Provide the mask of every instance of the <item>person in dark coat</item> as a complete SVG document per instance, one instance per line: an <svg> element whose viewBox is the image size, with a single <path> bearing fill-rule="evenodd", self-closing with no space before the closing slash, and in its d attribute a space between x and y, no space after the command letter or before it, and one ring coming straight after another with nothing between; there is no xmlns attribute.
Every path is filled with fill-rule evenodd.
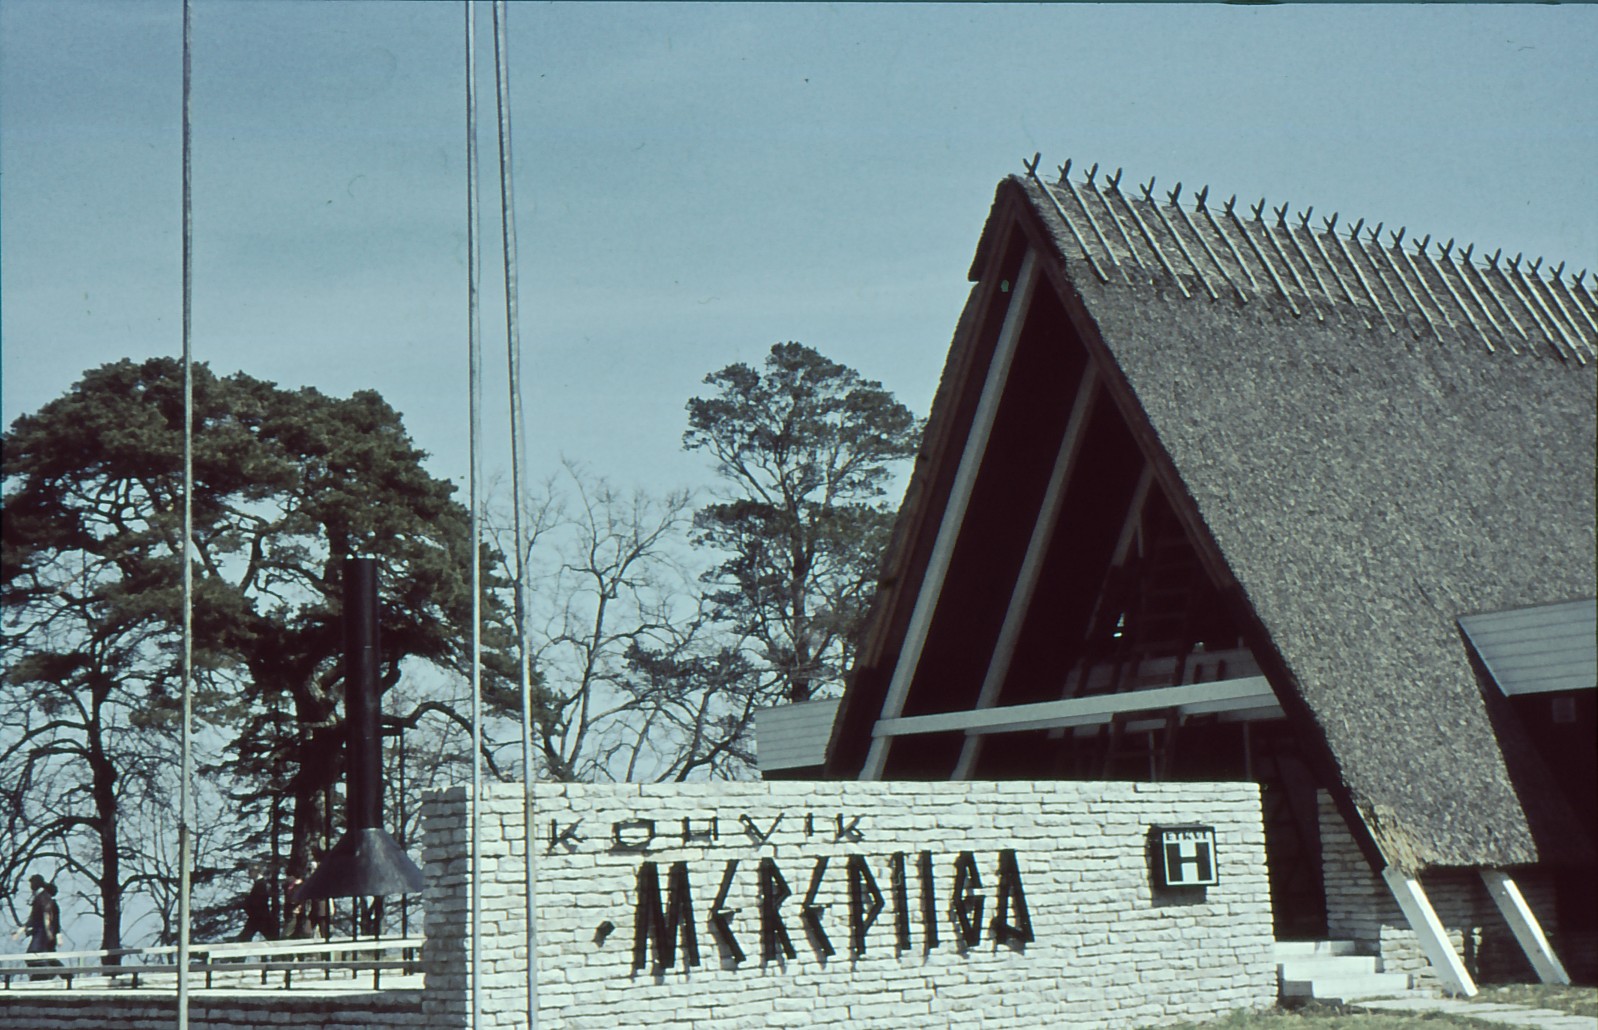
<svg viewBox="0 0 1598 1030"><path fill-rule="evenodd" d="M272 910L273 904L271 883L257 870L252 870L256 877L250 892L246 895L243 905L246 921L238 941L249 941L258 932L265 941L273 941L279 938L279 926Z"/></svg>
<svg viewBox="0 0 1598 1030"><path fill-rule="evenodd" d="M27 922L13 933L13 938L19 938L25 934L29 935L28 954L34 954L56 952L60 936L60 918L59 907L55 901L56 887L38 874L33 874L28 882L33 893ZM52 958L28 961L29 966L62 966L59 960Z"/></svg>

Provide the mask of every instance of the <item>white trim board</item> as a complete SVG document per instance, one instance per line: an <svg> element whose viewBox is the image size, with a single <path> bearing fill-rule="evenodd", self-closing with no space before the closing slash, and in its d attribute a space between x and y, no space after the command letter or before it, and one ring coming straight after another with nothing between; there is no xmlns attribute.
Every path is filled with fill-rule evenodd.
<svg viewBox="0 0 1598 1030"><path fill-rule="evenodd" d="M1266 718L1279 717L1283 714L1265 677L1254 677L1045 702L878 720L872 734L879 739L931 733L962 731L969 735L1005 733L1104 724L1121 715L1172 710L1184 715L1240 713L1246 712Z"/></svg>
<svg viewBox="0 0 1598 1030"><path fill-rule="evenodd" d="M1478 989L1453 945L1418 879L1404 874L1392 866L1387 866L1381 874L1409 925L1414 931L1435 973L1446 992L1468 998L1477 995Z"/></svg>
<svg viewBox="0 0 1598 1030"><path fill-rule="evenodd" d="M985 375L983 387L948 498L940 518L937 534L881 711L884 717L895 717L903 710L942 591L944 582L987 445L1039 275L1037 252L1029 248L1024 256L999 335ZM888 738L876 737L871 743L860 778L864 780L880 780L887 761Z"/></svg>
<svg viewBox="0 0 1598 1030"><path fill-rule="evenodd" d="M976 704L978 710L994 706L1009 670L1018 638L1034 594L1071 476L1075 467L1086 425L1094 410L1098 380L1097 367L1089 357L1084 367L1079 385L1051 474L1005 614ZM969 737L964 744L952 779L969 780L981 747L981 738Z"/></svg>
<svg viewBox="0 0 1598 1030"><path fill-rule="evenodd" d="M1501 870L1484 868L1479 873L1490 895L1509 926L1541 982L1550 984L1567 985L1571 983L1570 977L1550 945L1535 916L1513 879Z"/></svg>

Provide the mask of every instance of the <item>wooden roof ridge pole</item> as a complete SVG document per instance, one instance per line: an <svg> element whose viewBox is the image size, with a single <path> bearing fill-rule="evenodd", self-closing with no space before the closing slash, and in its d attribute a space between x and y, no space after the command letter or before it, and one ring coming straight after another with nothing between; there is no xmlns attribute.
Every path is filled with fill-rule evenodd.
<svg viewBox="0 0 1598 1030"><path fill-rule="evenodd" d="M1082 211L1111 264L1119 270L1128 285L1132 282L1129 272L1116 256L1113 249L1087 204L1069 180L1071 161L1067 160L1060 168L1060 184L1065 187ZM1056 206L1063 218L1064 212L1055 200ZM1051 191L1044 190L1051 199L1055 199ZM1110 280L1100 272L1106 283ZM1094 165L1095 172L1098 165Z"/></svg>
<svg viewBox="0 0 1598 1030"><path fill-rule="evenodd" d="M1177 286L1184 299L1191 299L1191 294L1167 259L1163 251L1142 219L1137 213L1128 199L1119 190L1118 185L1121 175L1118 169L1117 175L1110 181L1110 192L1113 197L1120 200L1122 205L1130 216L1144 239L1153 252L1160 265ZM1153 204L1152 197L1149 202Z"/></svg>
<svg viewBox="0 0 1598 1030"><path fill-rule="evenodd" d="M1396 234L1390 233L1393 248L1403 260L1423 292L1432 303L1439 317L1444 323L1445 327L1452 327L1445 310L1425 280L1420 268L1403 248L1402 243L1407 227L1402 226ZM1442 343L1442 338L1418 296L1411 291L1412 296L1433 328L1434 335ZM1419 246L1423 260L1426 242L1422 242ZM1431 240L1428 233L1425 241Z"/></svg>
<svg viewBox="0 0 1598 1030"><path fill-rule="evenodd" d="M910 619L878 719L900 716L921 656L981 463L1039 275L1039 255L1035 247L1028 245L985 378L951 489L943 510L927 568L915 600ZM888 739L873 736L859 779L880 780L887 759Z"/></svg>
<svg viewBox="0 0 1598 1030"><path fill-rule="evenodd" d="M1314 263L1309 256L1286 220L1289 204L1285 201L1280 208L1275 210L1279 227L1292 245L1293 249L1321 292L1326 302L1328 310L1335 312L1335 301ZM1307 284L1300 283L1304 286L1308 295ZM1307 227L1307 215L1303 220ZM1291 270L1291 261L1287 261Z"/></svg>
<svg viewBox="0 0 1598 1030"><path fill-rule="evenodd" d="M1469 998L1477 995L1478 989L1456 950L1417 877L1408 875L1389 864L1380 873L1410 926L1414 930L1431 965L1446 991Z"/></svg>
<svg viewBox="0 0 1598 1030"><path fill-rule="evenodd" d="M1471 257L1475 244L1470 244L1462 253L1462 260L1459 267L1474 274L1481 284L1482 289L1492 300L1523 340L1529 343L1535 342L1508 307L1499 293L1487 280L1484 274L1474 266ZM1506 332L1505 338L1511 348L1518 356L1520 352ZM1496 256L1492 261L1496 262Z"/></svg>
<svg viewBox="0 0 1598 1030"><path fill-rule="evenodd" d="M1325 233L1334 242L1387 327L1390 331L1397 332L1397 328L1371 287L1367 278L1350 251L1336 232L1338 213L1334 212L1330 219L1323 218ZM1355 249L1361 250L1357 236L1357 227L1350 230L1349 240L1355 245Z"/></svg>
<svg viewBox="0 0 1598 1030"><path fill-rule="evenodd" d="M1563 323L1572 333L1571 337L1574 342L1585 346L1589 351L1593 351L1592 344L1582 338L1579 323L1553 290L1550 282L1541 278L1540 271L1543 260L1540 256L1529 268L1529 281L1534 289L1540 288L1540 294L1546 298L1544 303L1552 313L1557 309L1558 315L1563 319ZM1551 272L1555 280L1561 275L1565 264L1561 263L1558 269ZM1551 300L1552 306L1546 304Z"/></svg>
<svg viewBox="0 0 1598 1030"><path fill-rule="evenodd" d="M1479 873L1487 889L1541 982L1550 984L1570 985L1571 979L1549 943L1536 918L1514 881L1501 869L1482 868Z"/></svg>
<svg viewBox="0 0 1598 1030"><path fill-rule="evenodd" d="M1153 195L1154 177L1151 176L1150 184L1140 187L1153 212L1194 272L1196 277L1210 297L1212 302L1218 301L1218 295L1191 254L1174 225L1163 213ZM1180 191L1180 182L1175 191L1168 194L1171 198L1171 206L1176 207L1175 198Z"/></svg>
<svg viewBox="0 0 1598 1030"><path fill-rule="evenodd" d="M1498 275L1508 291L1531 317L1531 320L1554 354L1562 360L1566 360L1566 356L1552 326L1545 322L1542 316L1504 268L1499 266L1498 260L1503 252L1500 248L1489 260L1490 267ZM1503 263L1508 268L1519 278L1518 265L1521 258L1518 254L1513 261Z"/></svg>
<svg viewBox="0 0 1598 1030"><path fill-rule="evenodd" d="M1207 184L1195 197L1196 210L1203 214L1217 238L1223 243L1240 270L1249 282L1251 291L1257 294L1263 290L1241 254L1224 231L1207 206L1208 188ZM1239 288L1240 298L1246 303L1247 299Z"/></svg>
<svg viewBox="0 0 1598 1030"><path fill-rule="evenodd" d="M989 708L995 704L1013 658L1015 646L1039 579L1054 527L1079 455L1086 424L1093 412L1098 383L1097 365L1088 357L1051 474L1005 614L976 704L976 708ZM980 738L968 737L963 746L951 780L969 780L980 750Z"/></svg>
<svg viewBox="0 0 1598 1030"><path fill-rule="evenodd" d="M1053 192L1036 174L1036 169L1041 158L1041 154L1035 154L1033 160L1029 163L1022 161L1028 176L1049 201L1071 234L1095 274L1104 282L1109 283L1109 277L1098 265L1084 239L1062 207ZM1062 180L1068 172L1070 163L1068 160L1061 170Z"/></svg>
<svg viewBox="0 0 1598 1030"><path fill-rule="evenodd" d="M1434 245L1438 253L1438 258L1431 261L1431 269L1464 314L1471 325L1481 337L1489 353L1494 353L1495 349L1486 331L1476 320L1473 314L1442 269L1442 263L1447 260L1454 244L1451 238L1446 245L1440 242ZM1454 274L1465 284L1462 276L1454 269ZM1420 247L1424 257L1424 241ZM1493 327L1501 333L1495 322ZM1453 270L1452 262L1448 266Z"/></svg>
<svg viewBox="0 0 1598 1030"><path fill-rule="evenodd" d="M1268 223L1263 220L1263 212L1267 206L1264 196L1253 209L1254 221L1260 228L1260 232L1268 241L1304 298L1306 304L1319 321L1324 322L1324 314L1315 303L1312 295ZM1285 213L1288 205L1285 202L1279 216L1285 228Z"/></svg>
<svg viewBox="0 0 1598 1030"><path fill-rule="evenodd" d="M1383 247L1379 238L1386 223L1379 223L1374 229L1370 230L1370 240L1377 254L1381 256L1396 280L1403 288L1411 306L1411 310L1418 311L1434 337L1441 342L1442 338L1429 313L1414 292L1397 264ZM1394 245L1398 248L1400 256L1405 256L1400 244L1404 230L1402 226L1397 234L1389 233L1394 239ZM1395 295L1395 302L1402 306L1402 302ZM1422 334L1417 332L1415 335L1418 340Z"/></svg>
<svg viewBox="0 0 1598 1030"><path fill-rule="evenodd" d="M1378 235L1386 223L1379 223L1374 229L1368 230L1370 236L1369 243L1359 238L1366 220L1362 218L1349 228L1351 242L1355 244L1355 249L1364 257L1377 281L1383 286L1384 292L1392 303L1396 315L1403 321L1405 328L1417 341L1423 333L1416 329L1409 309L1393 287L1390 277L1383 272L1384 264L1393 279L1397 277L1397 270L1391 266L1390 260L1379 264L1371 252L1372 243L1377 253L1382 254Z"/></svg>
<svg viewBox="0 0 1598 1030"><path fill-rule="evenodd" d="M1542 283L1542 279L1537 279L1548 293L1558 304L1566 317L1571 320L1571 330L1590 356L1598 359L1598 343L1587 335L1582 328L1582 322L1576 315L1586 319L1589 327L1593 320L1576 305L1576 299L1571 296L1571 307L1566 308L1563 301L1553 291L1553 287L1559 286L1562 292L1565 284L1560 283L1560 274L1557 270L1550 283ZM1598 326L1592 326L1593 331L1598 332ZM1563 271L1564 266L1562 262L1559 269ZM1577 311L1575 315L1571 315L1571 310ZM1570 291L1564 291L1568 296Z"/></svg>
<svg viewBox="0 0 1598 1030"><path fill-rule="evenodd" d="M1179 199L1182 184L1178 182L1174 190L1169 193L1172 206L1201 247L1220 272L1221 276L1237 294L1240 303L1246 304L1248 299L1241 286L1234 282L1224 265L1183 208L1180 206ZM1203 198L1208 192L1207 185L1198 195L1196 210L1202 210Z"/></svg>
<svg viewBox="0 0 1598 1030"><path fill-rule="evenodd" d="M1493 315L1474 284L1466 273L1469 263L1468 257L1464 257L1470 248L1462 250L1462 262L1456 265L1451 257L1454 242L1451 238L1449 243L1443 247L1441 259L1457 277L1480 309L1502 342L1517 356L1520 352L1509 334Z"/></svg>
<svg viewBox="0 0 1598 1030"><path fill-rule="evenodd" d="M1594 334L1598 334L1598 323L1578 299L1578 294L1572 286L1568 286L1556 275L1554 281L1571 301L1571 305L1587 324ZM1574 285L1579 287L1581 278L1585 277L1585 270L1576 280ZM1593 349L1598 353L1591 341L1588 342L1589 349Z"/></svg>
<svg viewBox="0 0 1598 1030"><path fill-rule="evenodd" d="M1235 205L1236 199L1235 195L1224 204L1225 213L1249 245L1259 263L1288 305L1291 312L1295 317L1301 317L1302 313L1294 300L1286 289L1269 260L1250 235L1242 222L1235 214Z"/></svg>
<svg viewBox="0 0 1598 1030"><path fill-rule="evenodd" d="M1089 171L1085 187L1096 197L1120 235L1131 259L1144 274L1150 276L1150 282L1154 281L1149 271L1119 216L1103 190L1099 188L1095 181L1099 165L1095 164ZM1114 177L1106 175L1106 181L1111 182L1112 190L1118 182L1122 171L1118 169Z"/></svg>
<svg viewBox="0 0 1598 1030"><path fill-rule="evenodd" d="M1374 330L1374 324L1366 315L1361 306L1317 236L1309 224L1314 208L1312 206L1298 215L1302 229L1309 239L1320 259L1339 285L1351 308L1358 312L1366 328Z"/></svg>
<svg viewBox="0 0 1598 1030"><path fill-rule="evenodd" d="M1521 258L1518 254L1515 261L1510 263L1517 277L1524 285L1527 294L1546 317L1549 326L1566 344L1579 364L1587 363L1575 338L1566 332L1566 327L1549 307L1535 288L1534 284L1542 282L1537 272L1543 261L1539 257L1534 264L1528 265L1528 272L1524 274L1518 269Z"/></svg>

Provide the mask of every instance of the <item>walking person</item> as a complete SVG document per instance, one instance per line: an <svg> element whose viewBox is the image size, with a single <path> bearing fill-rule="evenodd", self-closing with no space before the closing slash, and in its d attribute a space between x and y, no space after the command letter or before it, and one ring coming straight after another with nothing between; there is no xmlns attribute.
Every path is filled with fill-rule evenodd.
<svg viewBox="0 0 1598 1030"><path fill-rule="evenodd" d="M245 924L238 941L250 941L258 932L265 941L273 941L278 939L280 931L279 923L273 911L272 886L259 867L252 867L253 885L243 902L243 911L245 915Z"/></svg>
<svg viewBox="0 0 1598 1030"><path fill-rule="evenodd" d="M294 900L294 895L303 881L301 878L290 876L284 885L281 930L289 938L301 938L309 936L306 927L307 914L305 904Z"/></svg>
<svg viewBox="0 0 1598 1030"><path fill-rule="evenodd" d="M60 936L60 917L59 908L55 900L56 887L37 873L30 876L29 883L33 893L27 922L12 934L14 939L19 939L25 934L29 935L28 953L33 955L56 952ZM31 966L61 966L62 962L53 958L29 960L27 964Z"/></svg>

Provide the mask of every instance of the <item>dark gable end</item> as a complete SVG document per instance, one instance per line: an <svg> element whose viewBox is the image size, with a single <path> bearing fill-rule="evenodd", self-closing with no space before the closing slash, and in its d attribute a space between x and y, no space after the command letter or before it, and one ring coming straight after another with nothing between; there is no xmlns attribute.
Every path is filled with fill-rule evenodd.
<svg viewBox="0 0 1598 1030"><path fill-rule="evenodd" d="M1595 337L1577 337L1590 295L1529 294L1542 284L1421 261L1412 284L1374 263L1403 253L1370 254L1364 286L1344 268L1349 293L1316 293L1309 262L1279 264L1281 288L1261 276L1250 291L1241 267L1230 268L1241 289L1210 298L1197 277L1185 274L1186 298L1159 266L1124 276L1099 253L1107 283L1083 260L1087 231L1059 217L1071 196L1049 199L1033 184L1015 178L1001 185L972 276L989 278L1022 234L1042 242L1049 281L1091 325L1083 337L1105 373L1128 391L1134 432L1153 445L1236 591L1265 636L1272 682L1286 709L1332 756L1344 806L1356 809L1386 858L1404 869L1590 860L1592 848L1517 722L1487 689L1461 636L1458 617L1594 594L1595 363L1578 359ZM964 399L984 364L969 352L991 281L977 287L950 356L863 652L835 730L828 771L854 773L869 739L937 521L970 416ZM1528 322L1557 305L1573 318L1546 347L1491 345L1487 312L1508 329L1511 313ZM1453 323L1419 300L1427 288L1434 303L1454 290L1464 301ZM1311 247L1315 240L1260 234L1242 245ZM1486 291L1525 289L1517 310ZM1186 269L1167 235L1168 267ZM1374 296L1381 307L1348 303Z"/></svg>
<svg viewBox="0 0 1598 1030"><path fill-rule="evenodd" d="M1005 284L1013 281L1029 241L1020 220L1027 205L1022 196L1002 183L969 274L975 283L958 322L903 502L883 557L878 584L827 751L826 775L837 779L859 776L928 562L992 352L992 345L1009 300Z"/></svg>

